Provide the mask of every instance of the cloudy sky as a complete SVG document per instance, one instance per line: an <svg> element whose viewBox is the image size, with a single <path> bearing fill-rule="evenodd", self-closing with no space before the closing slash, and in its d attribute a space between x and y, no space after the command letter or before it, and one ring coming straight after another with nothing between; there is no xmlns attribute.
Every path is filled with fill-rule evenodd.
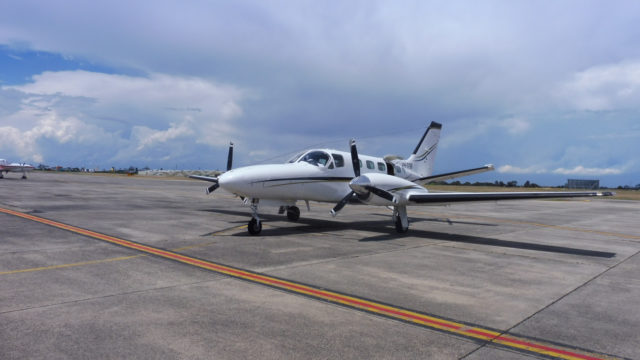
<svg viewBox="0 0 640 360"><path fill-rule="evenodd" d="M569 178L596 178L608 186L640 184L640 1L335 1L18 1L0 0L0 157L15 161L95 168L128 167L215 169L225 167L228 141L235 142L235 166L284 160L294 151L317 146L347 149L349 138L356 137L361 153L409 155L431 120L444 124L435 171L446 172L493 163L499 171L472 177L469 181L528 180L549 185L561 185Z"/></svg>

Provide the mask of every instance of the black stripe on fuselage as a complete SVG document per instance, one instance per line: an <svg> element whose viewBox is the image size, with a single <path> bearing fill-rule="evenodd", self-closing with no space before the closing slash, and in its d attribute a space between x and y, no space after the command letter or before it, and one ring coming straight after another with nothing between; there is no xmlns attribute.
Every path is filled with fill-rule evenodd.
<svg viewBox="0 0 640 360"><path fill-rule="evenodd" d="M265 186L269 183L284 181L291 181L285 184L271 185L274 186L279 186L296 184L303 183L329 182L348 182L352 180L352 177L295 177L291 178L282 178L263 180L255 181L251 183L264 183Z"/></svg>

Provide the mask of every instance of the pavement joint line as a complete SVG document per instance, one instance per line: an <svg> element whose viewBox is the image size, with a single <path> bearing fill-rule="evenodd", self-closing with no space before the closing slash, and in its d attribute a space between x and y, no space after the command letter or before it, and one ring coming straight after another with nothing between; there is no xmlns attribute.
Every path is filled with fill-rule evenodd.
<svg viewBox="0 0 640 360"><path fill-rule="evenodd" d="M606 273L621 265L629 260L634 257L640 255L640 250L639 250L621 261L607 268L573 289L546 305L541 308L525 318L513 325L508 329L504 331L505 334L509 332L530 319L534 317L534 316L552 306L573 293L584 287L588 284L594 281L602 276ZM487 344L483 344L461 358L465 358L472 354L483 347Z"/></svg>
<svg viewBox="0 0 640 360"><path fill-rule="evenodd" d="M436 215L423 212L418 213L420 214L434 216L442 216L448 219L457 219L492 220L498 222L531 225L541 227L552 228L562 230L591 233L606 236L613 236L623 238L640 240L640 235L636 235L588 229L567 226L546 224L539 223L522 220L503 219L490 217L471 215L463 215L451 216L441 213Z"/></svg>
<svg viewBox="0 0 640 360"><path fill-rule="evenodd" d="M617 359L616 357L562 344L553 344L549 342L516 335L506 334L506 332L446 318L422 312L407 309L347 294L293 281L197 258L132 241L126 240L89 230L40 217L7 209L0 207L0 212L22 218L30 220L106 242L207 270L220 274L294 294L305 296L309 298L377 315L468 339L500 346L534 355L541 355L555 358L575 360Z"/></svg>

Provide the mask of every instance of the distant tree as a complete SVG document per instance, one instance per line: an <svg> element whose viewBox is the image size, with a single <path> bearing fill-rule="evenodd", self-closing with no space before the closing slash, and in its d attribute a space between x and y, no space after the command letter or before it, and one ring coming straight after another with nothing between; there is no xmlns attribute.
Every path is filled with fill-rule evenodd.
<svg viewBox="0 0 640 360"><path fill-rule="evenodd" d="M505 186L510 187L517 187L517 181L513 180L506 183L508 184Z"/></svg>
<svg viewBox="0 0 640 360"><path fill-rule="evenodd" d="M530 187L531 185L528 179L524 184L523 186L526 187Z"/></svg>

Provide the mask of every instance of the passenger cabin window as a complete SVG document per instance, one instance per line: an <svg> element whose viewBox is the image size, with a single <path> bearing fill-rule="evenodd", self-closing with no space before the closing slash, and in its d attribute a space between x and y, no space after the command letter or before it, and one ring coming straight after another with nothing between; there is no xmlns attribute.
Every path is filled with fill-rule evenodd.
<svg viewBox="0 0 640 360"><path fill-rule="evenodd" d="M401 168L399 166L395 166L395 170L396 174L401 174L402 172Z"/></svg>
<svg viewBox="0 0 640 360"><path fill-rule="evenodd" d="M375 166L373 161L367 160L366 163L368 169L375 169Z"/></svg>
<svg viewBox="0 0 640 360"><path fill-rule="evenodd" d="M305 162L318 166L325 166L329 163L330 159L329 155L326 153L322 151L311 151L302 157L299 161L300 162Z"/></svg>
<svg viewBox="0 0 640 360"><path fill-rule="evenodd" d="M363 164L361 160L357 160L359 161L359 167L362 168L363 166Z"/></svg>
<svg viewBox="0 0 640 360"><path fill-rule="evenodd" d="M342 155L336 154L332 154L333 158L334 158L335 166L339 168L342 167L344 167L344 159Z"/></svg>
<svg viewBox="0 0 640 360"><path fill-rule="evenodd" d="M384 163L379 162L377 163L378 169L379 171L386 172L386 167Z"/></svg>

